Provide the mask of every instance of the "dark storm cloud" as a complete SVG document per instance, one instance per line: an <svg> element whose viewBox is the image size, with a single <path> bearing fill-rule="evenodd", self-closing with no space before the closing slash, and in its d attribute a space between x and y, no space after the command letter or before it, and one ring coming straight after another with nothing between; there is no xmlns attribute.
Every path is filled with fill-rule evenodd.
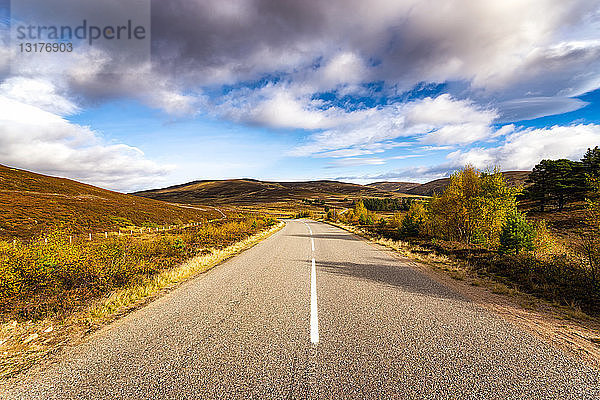
<svg viewBox="0 0 600 400"><path fill-rule="evenodd" d="M489 2L455 1L444 6L428 1L376 1L367 3L356 1L202 1L176 0L172 1L154 1L152 5L153 44L155 67L167 74L191 78L203 84L232 83L324 64L338 52L351 52L361 58L370 68L369 80L381 80L404 91L421 82L444 82L450 80L468 80L475 86L501 91L519 85L520 89L528 87L513 73L528 71L536 91L547 86L541 83L555 74L564 74L562 67L581 68L599 60L592 44L563 54L553 54L552 41L560 41L559 33L581 23L598 9L598 5L588 1L553 2L549 1L521 1ZM583 84L572 80L564 84L571 87ZM547 90L537 95L555 96ZM542 74L549 64L551 74Z"/></svg>
<svg viewBox="0 0 600 400"><path fill-rule="evenodd" d="M505 101L526 97L575 96L599 85L600 58L598 42L589 38L597 37L598 5L586 0L563 2L548 0L516 1L483 1L457 0L443 4L431 1L403 0L344 1L290 0L154 0L151 4L152 68L127 61L127 51L115 51L108 55L122 67L118 74L108 75L101 65L102 58L91 54L89 65L63 75L81 99L101 100L110 97L130 96L150 99L149 104L161 106L154 91L185 94L198 97L203 91L260 79L281 83L307 97L319 92L344 89L344 94L358 93L363 83L382 82L388 96L411 90L420 83L466 82L467 90L461 92L459 97L469 97L481 102ZM84 7L93 7L88 12L107 20L117 13L119 1L111 0L98 10L98 3L73 1L79 15ZM187 105L191 109L211 104L196 98ZM43 1L35 12L48 13Z"/></svg>
<svg viewBox="0 0 600 400"><path fill-rule="evenodd" d="M270 83L273 87L269 94L275 97L286 91L306 108L308 98L319 92L336 91L341 95L364 95L363 83L382 82L385 95L392 96L406 92L423 83L461 82L459 92L448 91L457 98L467 98L502 109L507 102L528 97L572 97L600 86L600 55L598 37L598 3L582 0L559 2L548 0L530 0L482 1L456 0L442 4L432 1L410 0L337 1L297 0L155 0L151 2L152 67L129 62L126 51L107 54L121 67L119 74L107 74L103 67L103 56L89 54L89 60L71 71L64 73L62 79L81 101L101 101L113 97L134 97L170 112L204 112L209 109L226 118L234 114L236 121L254 123L265 119L252 113L257 109L265 109L254 97L269 96L265 91L256 96L256 86L243 87L245 82L256 80ZM108 20L118 9L116 0L110 0L103 12L95 2L76 2L76 8L97 7L88 11ZM529 115L525 109L521 114L525 117L557 112L556 102L537 103ZM221 104L243 96L242 109L228 109ZM222 85L233 85L228 98L219 98ZM40 2L39 13L46 13L44 2Z"/></svg>

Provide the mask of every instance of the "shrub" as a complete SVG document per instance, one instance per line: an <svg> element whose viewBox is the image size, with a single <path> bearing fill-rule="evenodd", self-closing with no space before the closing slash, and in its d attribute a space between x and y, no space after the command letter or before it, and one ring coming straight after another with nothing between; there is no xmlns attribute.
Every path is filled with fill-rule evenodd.
<svg viewBox="0 0 600 400"><path fill-rule="evenodd" d="M557 242L554 236L552 235L547 226L547 222L545 220L541 220L534 223L534 227L535 235L533 245L536 256L545 256L557 253Z"/></svg>
<svg viewBox="0 0 600 400"><path fill-rule="evenodd" d="M295 218L299 219L302 218L312 218L313 215L311 211L307 210L303 210L295 214Z"/></svg>
<svg viewBox="0 0 600 400"><path fill-rule="evenodd" d="M395 228L397 229L401 227L402 221L404 217L404 213L398 212L396 212L389 221L389 225L391 228Z"/></svg>
<svg viewBox="0 0 600 400"><path fill-rule="evenodd" d="M277 219L272 217L268 217L265 222L266 226L272 226L276 225L278 221Z"/></svg>
<svg viewBox="0 0 600 400"><path fill-rule="evenodd" d="M350 223L362 225L373 225L375 221L375 214L367 210L365 206L362 201L358 201L355 205L354 210L348 212L347 215Z"/></svg>
<svg viewBox="0 0 600 400"><path fill-rule="evenodd" d="M70 232L57 230L27 243L18 241L14 243L0 242L0 313L13 313L13 316L27 319L44 317L48 313L71 309L89 298L97 297L113 289L136 283L185 259L201 253L207 249L225 247L256 233L277 222L274 218L244 217L236 220L219 221L184 230L174 230L165 234L136 237L128 236L111 236L100 241L69 240Z"/></svg>
<svg viewBox="0 0 600 400"><path fill-rule="evenodd" d="M590 275L595 287L600 288L600 178L590 179L590 185L593 190L587 200L586 213L586 227L581 234L581 238L578 244L577 249L578 253Z"/></svg>
<svg viewBox="0 0 600 400"><path fill-rule="evenodd" d="M514 253L519 254L521 250L533 250L534 246L535 230L533 226L526 220L522 213L515 210L508 214L501 231L500 238L500 246L499 251L504 254L510 254Z"/></svg>
<svg viewBox="0 0 600 400"><path fill-rule="evenodd" d="M402 218L400 224L399 231L402 236L411 237L418 236L421 232L426 216L425 208L421 202L413 202L409 210Z"/></svg>

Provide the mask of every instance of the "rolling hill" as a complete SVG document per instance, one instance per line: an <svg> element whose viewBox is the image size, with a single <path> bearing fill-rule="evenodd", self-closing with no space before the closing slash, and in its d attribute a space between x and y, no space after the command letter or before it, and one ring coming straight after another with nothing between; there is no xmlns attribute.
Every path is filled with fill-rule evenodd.
<svg viewBox="0 0 600 400"><path fill-rule="evenodd" d="M431 196L435 193L441 193L446 188L450 181L450 178L442 178L422 184L403 182L378 182L367 185L367 186L409 195L414 195ZM530 171L507 171L502 173L509 184L513 186L524 185Z"/></svg>
<svg viewBox="0 0 600 400"><path fill-rule="evenodd" d="M196 181L185 184L160 189L137 192L133 195L171 202L195 204L201 203L239 205L249 205L286 202L298 202L306 198L340 201L346 198L353 199L364 197L403 197L404 195L381 190L373 187L334 181L282 182L268 182L251 179L234 179L232 180L210 180Z"/></svg>
<svg viewBox="0 0 600 400"><path fill-rule="evenodd" d="M53 227L64 226L70 228L76 233L101 232L127 226L142 226L152 224L165 225L220 217L220 213L212 208L189 208L102 189L68 179L52 177L0 165L0 238L25 238L37 235Z"/></svg>

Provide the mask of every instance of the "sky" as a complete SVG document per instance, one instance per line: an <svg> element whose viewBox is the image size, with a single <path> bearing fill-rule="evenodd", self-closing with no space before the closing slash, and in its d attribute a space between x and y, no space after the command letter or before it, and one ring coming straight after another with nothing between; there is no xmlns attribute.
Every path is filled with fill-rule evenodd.
<svg viewBox="0 0 600 400"><path fill-rule="evenodd" d="M60 0L61 12L48 12L49 0L0 0L0 164L73 179L124 193L203 179L254 178L264 180L303 180L332 179L360 183L388 180L422 182L444 177L468 163L482 169L528 170L543 158L580 159L587 148L600 145L600 0L449 0L444 2L429 0L271 0L105 0ZM13 30L24 20L23 9L41 20L75 9L85 12L116 24L125 17L144 24L148 31L147 40L81 46L72 54L58 54L53 58L21 58ZM81 10L86 2L102 4L103 10Z"/></svg>

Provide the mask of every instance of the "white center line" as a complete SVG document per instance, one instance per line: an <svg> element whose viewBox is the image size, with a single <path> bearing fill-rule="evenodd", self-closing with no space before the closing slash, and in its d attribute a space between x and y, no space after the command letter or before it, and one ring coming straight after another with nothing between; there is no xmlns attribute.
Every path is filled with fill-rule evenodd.
<svg viewBox="0 0 600 400"><path fill-rule="evenodd" d="M319 341L318 315L317 306L316 278L316 271L315 260L316 259L312 258L311 281L311 316L310 320L311 334L311 344L317 344Z"/></svg>
<svg viewBox="0 0 600 400"><path fill-rule="evenodd" d="M314 239L312 236L313 232L309 225L305 221L304 223L308 229L310 233L311 237L311 247L313 255L312 259L311 272L310 298L311 304L310 329L310 333L311 343L315 345L319 342L318 314L317 301L316 276L316 267L314 255Z"/></svg>

